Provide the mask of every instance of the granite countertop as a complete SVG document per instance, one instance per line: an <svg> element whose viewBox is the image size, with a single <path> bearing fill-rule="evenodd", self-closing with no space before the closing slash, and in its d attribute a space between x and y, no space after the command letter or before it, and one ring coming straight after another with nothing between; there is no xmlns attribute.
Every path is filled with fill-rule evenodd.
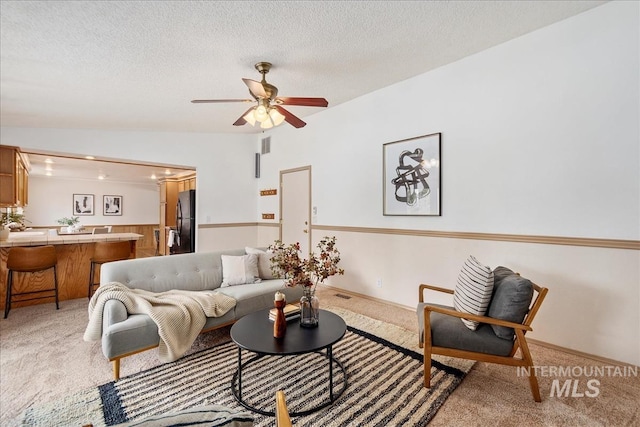
<svg viewBox="0 0 640 427"><path fill-rule="evenodd" d="M50 232L44 231L33 231L11 232L7 240L0 241L0 248L4 247L23 246L54 245L89 243L101 241L139 240L143 235L132 233L119 233L95 234L74 234L58 235L56 231Z"/></svg>

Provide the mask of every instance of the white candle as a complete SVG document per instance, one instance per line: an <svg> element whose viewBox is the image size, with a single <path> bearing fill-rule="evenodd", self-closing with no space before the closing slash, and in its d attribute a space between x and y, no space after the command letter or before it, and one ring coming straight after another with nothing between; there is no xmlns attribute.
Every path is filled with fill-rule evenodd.
<svg viewBox="0 0 640 427"><path fill-rule="evenodd" d="M285 299L285 294L279 291L275 293L275 301L280 301Z"/></svg>

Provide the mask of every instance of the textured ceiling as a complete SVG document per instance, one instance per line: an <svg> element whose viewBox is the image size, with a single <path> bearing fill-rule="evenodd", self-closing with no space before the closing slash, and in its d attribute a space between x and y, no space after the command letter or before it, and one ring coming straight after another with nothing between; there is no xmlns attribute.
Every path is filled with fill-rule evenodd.
<svg viewBox="0 0 640 427"><path fill-rule="evenodd" d="M325 97L333 106L409 78L600 5L603 1L246 1L42 1L0 1L0 28L1 126L239 133L257 133L261 130L248 125L237 127L231 125L247 108L246 104L191 104L190 99L215 98L247 98L248 92L241 78L260 79L253 65L262 60L275 64L266 79L279 88L279 96ZM302 118L319 110L308 107L290 107L290 111Z"/></svg>

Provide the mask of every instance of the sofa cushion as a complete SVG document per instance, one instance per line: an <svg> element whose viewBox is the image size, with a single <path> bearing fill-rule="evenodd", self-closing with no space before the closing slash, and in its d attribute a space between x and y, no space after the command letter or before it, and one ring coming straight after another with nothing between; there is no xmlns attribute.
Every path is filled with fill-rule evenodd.
<svg viewBox="0 0 640 427"><path fill-rule="evenodd" d="M271 252L268 252L258 248L245 247L246 254L253 254L257 255L258 259L258 273L260 278L264 280L270 280L276 278L273 273L271 269L271 258L275 255Z"/></svg>
<svg viewBox="0 0 640 427"><path fill-rule="evenodd" d="M516 274L510 270L503 267L497 267L494 273L498 279L494 284L494 289L492 298L489 306L487 310L487 316L494 318L518 323L522 323L527 313L533 297L534 290L531 281ZM494 332L497 336L503 339L512 341L514 338L514 330L505 326L491 325ZM506 270L511 271L508 275Z"/></svg>
<svg viewBox="0 0 640 427"><path fill-rule="evenodd" d="M238 256L225 255L221 255L223 279L221 287L255 283L260 281L258 270L258 259L257 255L253 254Z"/></svg>
<svg viewBox="0 0 640 427"><path fill-rule="evenodd" d="M462 312L479 315L485 315L487 309L492 295L494 280L493 272L489 267L482 264L473 256L469 256L465 262L459 274L456 286L454 290L454 296L453 300L455 309ZM465 319L461 319L467 328L473 330L477 329L479 322Z"/></svg>

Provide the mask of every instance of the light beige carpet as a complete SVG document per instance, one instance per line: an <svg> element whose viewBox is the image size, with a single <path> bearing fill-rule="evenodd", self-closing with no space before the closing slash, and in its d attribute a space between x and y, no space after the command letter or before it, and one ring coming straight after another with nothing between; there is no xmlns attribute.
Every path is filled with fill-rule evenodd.
<svg viewBox="0 0 640 427"><path fill-rule="evenodd" d="M309 427L356 427L368 425L412 427L426 425L462 381L472 362L453 358L450 365L434 362L432 387L428 390L422 386L422 364L418 353L407 349L403 345L413 341L413 334L403 328L346 310L338 308L332 310L339 314L349 326L348 332L333 347L333 391L337 399L332 404L329 400L329 371L325 357L316 353L309 353L292 357L274 357L254 358L250 352L243 352L243 360L248 364L243 371L243 397L249 404L264 411L274 411L274 396L277 390L284 390L295 425ZM25 413L22 423L36 427L48 427L52 425L93 425L97 427L171 413L189 408L216 405L242 410L230 389L237 366L237 347L227 338L227 342L179 359L98 387L91 387L42 405L32 405ZM252 416L256 427L272 427L274 419L255 412ZM307 415L296 414L321 405L326 407Z"/></svg>
<svg viewBox="0 0 640 427"><path fill-rule="evenodd" d="M99 342L87 343L81 339L87 322L87 299L60 302L60 310L56 311L53 304L12 309L8 319L0 321L0 426L19 426L17 418L28 406L44 403L91 386L96 386L112 380L111 366L102 355ZM598 377L600 394L595 398L582 397L549 397L554 377L539 377L543 403L534 403L527 379L516 375L516 368L477 363L431 422L431 426L517 426L541 425L554 426L639 426L640 377ZM323 308L343 308L414 331L418 329L413 311L354 296L348 300L336 296L337 290L321 289L318 293ZM535 363L540 366L600 366L604 363L531 344L531 349ZM161 364L156 349L123 359L121 375L126 376ZM206 348L228 336L228 328L199 336L190 353ZM413 348L418 351L417 337Z"/></svg>

